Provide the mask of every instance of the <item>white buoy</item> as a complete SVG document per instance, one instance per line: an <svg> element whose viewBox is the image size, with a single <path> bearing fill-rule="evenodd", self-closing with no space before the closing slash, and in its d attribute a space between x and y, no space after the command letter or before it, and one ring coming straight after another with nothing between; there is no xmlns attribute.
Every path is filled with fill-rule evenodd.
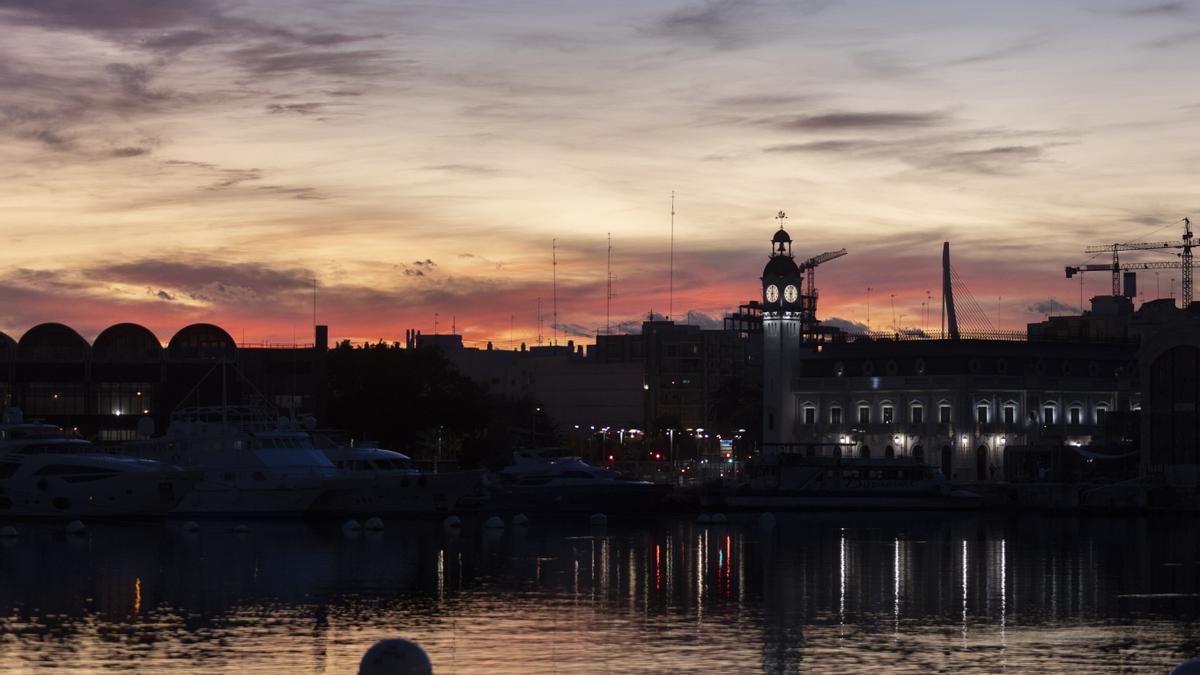
<svg viewBox="0 0 1200 675"><path fill-rule="evenodd" d="M361 531L362 527L358 520L350 519L343 523L342 530L347 533L356 533Z"/></svg>
<svg viewBox="0 0 1200 675"><path fill-rule="evenodd" d="M460 528L462 525L462 521L458 516L454 515L450 515L444 519L443 526L447 528Z"/></svg>
<svg viewBox="0 0 1200 675"><path fill-rule="evenodd" d="M530 522L528 517L524 513L519 513L514 516L511 521L513 526L527 526Z"/></svg>
<svg viewBox="0 0 1200 675"><path fill-rule="evenodd" d="M723 513L716 513L711 516L711 522L715 524L723 524L728 522L727 516Z"/></svg>
<svg viewBox="0 0 1200 675"><path fill-rule="evenodd" d="M244 534L249 532L249 528L244 524L239 524L234 527L234 532L240 534Z"/></svg>
<svg viewBox="0 0 1200 675"><path fill-rule="evenodd" d="M365 529L371 531L382 531L384 528L384 521L378 516L369 518L365 521L364 526Z"/></svg>
<svg viewBox="0 0 1200 675"><path fill-rule="evenodd" d="M66 534L73 535L82 535L86 534L87 529L83 522L79 520L73 520L68 523L65 528Z"/></svg>
<svg viewBox="0 0 1200 675"><path fill-rule="evenodd" d="M432 675L433 671L431 661L423 649L411 641L397 638L379 641L366 652L360 662L358 675Z"/></svg>
<svg viewBox="0 0 1200 675"><path fill-rule="evenodd" d="M700 513L696 520L696 524L709 524L712 522L712 518L709 514L705 513Z"/></svg>
<svg viewBox="0 0 1200 675"><path fill-rule="evenodd" d="M186 521L180 526L183 531L191 533L198 532L200 529L199 525L194 521Z"/></svg>
<svg viewBox="0 0 1200 675"><path fill-rule="evenodd" d="M765 530L769 530L774 528L776 524L776 517L770 512L764 512L759 519L759 527Z"/></svg>
<svg viewBox="0 0 1200 675"><path fill-rule="evenodd" d="M590 521L591 525L596 526L607 526L607 516L603 513L595 513L590 516Z"/></svg>
<svg viewBox="0 0 1200 675"><path fill-rule="evenodd" d="M0 527L0 538L14 538L18 536L18 532L15 526L8 526Z"/></svg>
<svg viewBox="0 0 1200 675"><path fill-rule="evenodd" d="M497 516L492 516L485 522L484 527L488 529L504 529L504 521Z"/></svg>

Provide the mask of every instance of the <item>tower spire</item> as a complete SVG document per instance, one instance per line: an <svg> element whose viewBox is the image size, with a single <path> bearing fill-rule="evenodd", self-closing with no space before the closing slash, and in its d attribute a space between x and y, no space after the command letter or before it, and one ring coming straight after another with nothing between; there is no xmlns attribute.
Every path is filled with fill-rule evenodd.
<svg viewBox="0 0 1200 675"><path fill-rule="evenodd" d="M552 336L552 346L557 344L558 325L557 302L557 281L556 238L552 239Z"/></svg>
<svg viewBox="0 0 1200 675"><path fill-rule="evenodd" d="M612 247L611 240L611 233L607 234L607 252L606 297L606 324L605 333L611 336L611 301L613 297L612 283L613 279L612 275L611 262Z"/></svg>

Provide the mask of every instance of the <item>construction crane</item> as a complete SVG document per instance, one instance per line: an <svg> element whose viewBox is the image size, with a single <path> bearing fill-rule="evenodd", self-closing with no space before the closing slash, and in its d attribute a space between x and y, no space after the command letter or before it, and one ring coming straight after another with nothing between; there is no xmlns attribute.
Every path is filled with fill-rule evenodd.
<svg viewBox="0 0 1200 675"><path fill-rule="evenodd" d="M1121 270L1146 269L1167 269L1178 268L1182 270L1182 299L1184 308L1191 304L1193 297L1193 285L1192 280L1193 258L1192 249L1194 245L1192 231L1190 227L1190 218L1182 218L1184 225L1184 232L1180 241L1154 242L1130 242L1086 247L1086 253L1112 253L1112 264L1090 265L1066 268L1068 278L1077 273L1087 271L1112 271L1112 288L1114 297L1120 295L1120 274ZM1154 250L1159 249L1182 249L1179 262L1141 263L1133 265L1122 265L1119 259L1119 251Z"/></svg>
<svg viewBox="0 0 1200 675"><path fill-rule="evenodd" d="M816 310L818 293L815 284L815 267L848 254L845 248L835 251L825 252L801 262L798 266L799 270L805 274L805 286L801 306L801 334L807 336L814 336L818 331L818 322L816 318Z"/></svg>

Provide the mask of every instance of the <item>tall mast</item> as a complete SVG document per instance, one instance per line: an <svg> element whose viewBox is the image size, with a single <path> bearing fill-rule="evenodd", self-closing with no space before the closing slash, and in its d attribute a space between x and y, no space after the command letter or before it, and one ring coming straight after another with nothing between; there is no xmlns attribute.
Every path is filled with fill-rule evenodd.
<svg viewBox="0 0 1200 675"><path fill-rule="evenodd" d="M556 238L552 240L552 335L553 333L552 346L557 344L558 323L557 304L557 283Z"/></svg>
<svg viewBox="0 0 1200 675"><path fill-rule="evenodd" d="M670 225L669 281L669 306L667 318L669 320L673 315L673 275L674 253L673 249L674 235L675 201L675 193L672 189L671 196Z"/></svg>
<svg viewBox="0 0 1200 675"><path fill-rule="evenodd" d="M540 346L543 342L543 330L542 307L542 299L539 295L537 299L537 330L536 343Z"/></svg>
<svg viewBox="0 0 1200 675"><path fill-rule="evenodd" d="M612 283L611 254L612 254L611 233L608 233L607 242L607 268L606 291L606 324L605 333L611 336L611 299L613 298Z"/></svg>

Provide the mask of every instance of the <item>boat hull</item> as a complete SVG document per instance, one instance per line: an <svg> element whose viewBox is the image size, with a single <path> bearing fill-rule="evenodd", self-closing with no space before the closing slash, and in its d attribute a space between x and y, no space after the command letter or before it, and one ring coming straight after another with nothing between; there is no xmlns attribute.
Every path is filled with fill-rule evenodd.
<svg viewBox="0 0 1200 675"><path fill-rule="evenodd" d="M82 483L72 483L52 478L36 481L0 481L0 517L81 519L96 518L116 519L161 518L171 513L191 491L200 476L191 472L170 471L156 472L141 471L117 475L97 481Z"/></svg>
<svg viewBox="0 0 1200 675"><path fill-rule="evenodd" d="M479 493L482 486L482 471L460 471L446 473L406 475L380 475L323 491L310 510L314 515L413 515L447 513L461 508L466 500Z"/></svg>

